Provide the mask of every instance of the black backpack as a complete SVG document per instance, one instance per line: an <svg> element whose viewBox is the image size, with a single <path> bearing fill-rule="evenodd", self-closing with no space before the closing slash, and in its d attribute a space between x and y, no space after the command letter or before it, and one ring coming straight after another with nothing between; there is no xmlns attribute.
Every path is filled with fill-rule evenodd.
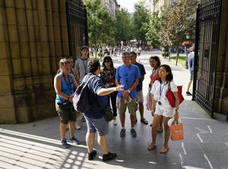
<svg viewBox="0 0 228 169"><path fill-rule="evenodd" d="M73 99L73 103L74 107L77 112L83 112L83 113L87 112L90 108L91 107L90 100L91 96L91 92L88 87L88 85L89 81L90 81L97 76L93 75L90 76L86 75L83 79L82 82L77 89L75 93L75 95Z"/></svg>

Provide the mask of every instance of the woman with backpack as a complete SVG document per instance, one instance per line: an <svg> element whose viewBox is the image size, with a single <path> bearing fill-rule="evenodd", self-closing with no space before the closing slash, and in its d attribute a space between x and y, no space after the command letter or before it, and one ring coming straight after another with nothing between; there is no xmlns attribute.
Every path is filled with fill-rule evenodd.
<svg viewBox="0 0 228 169"><path fill-rule="evenodd" d="M174 115L174 120L177 121L179 117L178 108L179 110L179 100L177 92L178 92L178 89L176 85L173 81L173 75L170 66L166 65L161 65L159 69L159 79L155 81L152 88L151 93L153 97L153 101L152 103L154 108L156 105L156 109L153 109L152 112L154 115L152 130L152 143L149 145L148 150L150 151L155 149L156 147L156 143L157 129L161 119L163 116L164 131L165 129L164 138L164 143L160 153L167 153L169 149L168 144L170 134L170 130L168 124L168 120L172 118ZM169 89L172 91L175 97L175 108L172 107L169 102L166 96L166 94Z"/></svg>
<svg viewBox="0 0 228 169"><path fill-rule="evenodd" d="M116 69L113 64L112 58L109 56L105 56L103 60L102 66L103 68L101 72L101 78L107 88L110 87L115 87L115 79ZM117 96L117 92L114 92L107 96L108 100L108 104L110 105L110 101L111 101L113 112L113 125L116 126L117 124L116 118L117 114L116 100Z"/></svg>

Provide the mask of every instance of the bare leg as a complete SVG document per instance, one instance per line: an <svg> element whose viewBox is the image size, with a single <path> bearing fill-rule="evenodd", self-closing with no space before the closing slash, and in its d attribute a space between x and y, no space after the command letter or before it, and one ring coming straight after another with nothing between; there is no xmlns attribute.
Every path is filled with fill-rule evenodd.
<svg viewBox="0 0 228 169"><path fill-rule="evenodd" d="M75 136L75 121L69 121L69 122L70 136L73 137Z"/></svg>
<svg viewBox="0 0 228 169"><path fill-rule="evenodd" d="M159 124L162 116L158 115L155 115L153 120L152 131L152 144L156 145L156 143L157 129Z"/></svg>
<svg viewBox="0 0 228 169"><path fill-rule="evenodd" d="M106 140L106 136L98 136L98 143L100 146L102 150L103 154L108 154L107 144Z"/></svg>
<svg viewBox="0 0 228 169"><path fill-rule="evenodd" d="M143 102L139 102L139 109L141 120L144 119L144 107Z"/></svg>
<svg viewBox="0 0 228 169"><path fill-rule="evenodd" d="M188 84L187 91L188 92L189 92L192 82L192 80L190 80Z"/></svg>
<svg viewBox="0 0 228 169"><path fill-rule="evenodd" d="M166 149L168 149L168 143L170 135L170 130L168 124L168 120L171 118L167 117L163 117L164 128L165 132L164 137L164 144L162 150L164 147L164 151Z"/></svg>
<svg viewBox="0 0 228 169"><path fill-rule="evenodd" d="M161 116L160 122L158 128L158 132L162 132L163 130L163 116Z"/></svg>
<svg viewBox="0 0 228 169"><path fill-rule="evenodd" d="M132 115L130 115L131 125L132 128L134 128L136 119L136 114Z"/></svg>
<svg viewBox="0 0 228 169"><path fill-rule="evenodd" d="M125 126L125 113L122 113L121 111L120 116L120 120L122 128L126 127Z"/></svg>
<svg viewBox="0 0 228 169"><path fill-rule="evenodd" d="M62 123L60 123L60 133L61 139L65 139L66 128L66 124Z"/></svg>
<svg viewBox="0 0 228 169"><path fill-rule="evenodd" d="M94 143L95 139L95 133L91 133L87 132L86 137L86 141L88 149L88 151L90 154L93 150Z"/></svg>

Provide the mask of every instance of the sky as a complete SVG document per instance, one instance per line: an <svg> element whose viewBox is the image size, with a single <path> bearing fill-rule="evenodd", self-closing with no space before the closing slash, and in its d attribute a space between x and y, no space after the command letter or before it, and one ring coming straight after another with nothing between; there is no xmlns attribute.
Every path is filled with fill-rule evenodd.
<svg viewBox="0 0 228 169"><path fill-rule="evenodd" d="M129 12L132 13L134 12L134 4L138 2L140 0L117 0L117 1L121 8L125 8L128 9Z"/></svg>

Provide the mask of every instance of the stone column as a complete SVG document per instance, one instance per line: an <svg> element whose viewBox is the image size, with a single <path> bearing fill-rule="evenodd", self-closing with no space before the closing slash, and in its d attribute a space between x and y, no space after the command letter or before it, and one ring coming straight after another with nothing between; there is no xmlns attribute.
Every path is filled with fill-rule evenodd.
<svg viewBox="0 0 228 169"><path fill-rule="evenodd" d="M219 48L219 52L217 62L216 82L215 104L215 112L228 115L228 2L227 0L223 0L222 5L222 10L220 26L220 35Z"/></svg>

